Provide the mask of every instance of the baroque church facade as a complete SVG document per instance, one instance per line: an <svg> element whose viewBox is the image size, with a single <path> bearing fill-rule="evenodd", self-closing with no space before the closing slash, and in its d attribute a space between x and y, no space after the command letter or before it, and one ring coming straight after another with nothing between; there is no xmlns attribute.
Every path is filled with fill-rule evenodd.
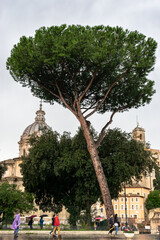
<svg viewBox="0 0 160 240"><path fill-rule="evenodd" d="M127 185L125 187L119 195L118 199L113 199L112 201L115 213L117 213L119 218L121 219L121 223L125 223L130 220L134 220L134 223L142 223L146 219L145 202L146 199L151 190L153 190L153 180L155 179L155 175L154 170L151 174L143 178L141 182L135 183L131 186ZM16 184L19 189L23 191L24 189L22 178L22 174L21 173L19 164L22 162L21 157L28 154L30 146L28 141L32 134L39 136L42 134L41 128L42 130L44 128L51 129L45 122L45 113L42 109L42 104L40 104L40 109L36 113L36 117L34 122L30 126L26 127L18 143L19 145L19 157L11 159L6 160L1 162L7 166L7 170L2 177L2 181L7 181L11 184ZM137 127L132 131L132 136L135 140L143 142L145 147L145 130L138 125L137 123ZM94 212L96 212L96 215L100 215L106 219L106 215L104 207L98 200L93 206ZM68 219L69 215L64 208L59 215L61 223L66 224ZM160 165L160 150L154 149L146 149L152 152L152 154L157 160L158 165ZM45 214L39 209L37 213L31 212L27 216L23 216L25 223L26 217L35 214L38 216ZM45 220L46 223L51 223L51 218L54 213L45 213L49 216ZM38 223L39 218L37 218Z"/></svg>

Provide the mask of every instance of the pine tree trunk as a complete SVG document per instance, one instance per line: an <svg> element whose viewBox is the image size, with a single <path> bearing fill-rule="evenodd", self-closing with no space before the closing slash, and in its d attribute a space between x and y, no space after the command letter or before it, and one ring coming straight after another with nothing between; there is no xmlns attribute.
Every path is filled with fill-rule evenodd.
<svg viewBox="0 0 160 240"><path fill-rule="evenodd" d="M87 123L83 116L81 115L79 119L84 135L85 138L87 143L87 147L92 161L99 184L102 196L105 208L107 217L109 220L110 215L115 213L113 207L110 193L105 175L103 169L102 165L99 158L95 143L89 127L87 124Z"/></svg>

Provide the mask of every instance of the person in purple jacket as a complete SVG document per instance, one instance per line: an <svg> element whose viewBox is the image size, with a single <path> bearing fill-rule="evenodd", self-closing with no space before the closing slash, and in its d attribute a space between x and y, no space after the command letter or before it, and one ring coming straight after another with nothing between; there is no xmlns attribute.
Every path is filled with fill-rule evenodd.
<svg viewBox="0 0 160 240"><path fill-rule="evenodd" d="M20 225L20 215L18 211L13 222L11 226L11 229L14 229L14 237L17 237Z"/></svg>

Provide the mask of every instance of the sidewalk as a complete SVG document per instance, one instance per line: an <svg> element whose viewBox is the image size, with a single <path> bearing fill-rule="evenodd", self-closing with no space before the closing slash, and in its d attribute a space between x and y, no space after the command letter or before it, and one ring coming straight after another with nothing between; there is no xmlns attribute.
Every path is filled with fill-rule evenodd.
<svg viewBox="0 0 160 240"><path fill-rule="evenodd" d="M63 231L62 229L61 234L62 238L79 238L83 239L96 237L114 239L114 233L113 234L112 238L111 235L108 235L108 231ZM38 235L49 236L49 234L50 230L45 231L43 230L20 230L19 233L19 235L33 235L37 236ZM12 235L13 233L13 231L4 230L0 230L0 236L3 235ZM118 235L115 238L124 239L124 236L123 231L118 231ZM136 234L140 233L138 231L134 233Z"/></svg>

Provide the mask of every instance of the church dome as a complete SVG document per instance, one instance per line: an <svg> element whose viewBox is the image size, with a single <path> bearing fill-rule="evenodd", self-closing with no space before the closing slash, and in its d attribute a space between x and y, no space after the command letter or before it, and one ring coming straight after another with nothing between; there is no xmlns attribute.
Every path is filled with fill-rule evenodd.
<svg viewBox="0 0 160 240"><path fill-rule="evenodd" d="M25 129L23 133L19 142L19 157L24 156L26 156L29 152L30 146L31 148L29 140L30 138L33 134L37 136L41 136L42 134L43 129L46 129L51 130L51 127L48 126L45 121L45 116L44 118L45 113L42 109L42 104L40 104L40 108L36 113L36 117L34 123L33 123L27 127Z"/></svg>
<svg viewBox="0 0 160 240"><path fill-rule="evenodd" d="M40 104L40 108L36 113L36 115L35 122L30 125L27 127L25 129L22 135L22 139L24 137L29 137L34 134L42 135L41 134L43 129L50 129L51 131L51 128L46 124L44 114L45 116L45 112L42 109L42 104Z"/></svg>

